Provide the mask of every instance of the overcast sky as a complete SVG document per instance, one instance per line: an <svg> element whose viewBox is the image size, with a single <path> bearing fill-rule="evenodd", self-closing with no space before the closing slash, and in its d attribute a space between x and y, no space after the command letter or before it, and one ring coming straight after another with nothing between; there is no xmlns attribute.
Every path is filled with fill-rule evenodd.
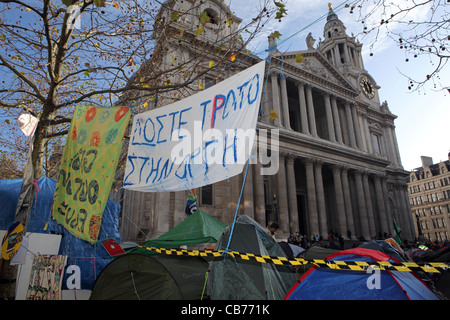
<svg viewBox="0 0 450 320"><path fill-rule="evenodd" d="M379 94L381 103L386 100L392 113L398 116L395 122L398 141L403 167L408 171L421 166L421 155L428 156L433 158L434 163L447 159L450 148L449 130L450 124L450 94L445 91L435 91L430 85L426 91L414 92L408 90L409 81L403 74L412 75L423 68L430 70L431 65L429 57L417 58L407 57L404 50L399 49L389 38L381 34L378 41L373 48L370 48L371 40L357 37L363 44L363 59L365 68L372 76L380 87ZM329 0L285 0L288 15L280 22L274 20L265 26L266 32L259 38L251 44L249 49L264 56L264 50L268 48L267 35L276 30L281 33L279 50L283 52L287 51L306 50L305 38L310 31L317 42L323 37L323 28L325 24ZM343 1L335 1L333 7L339 18L346 26L348 35L357 34L362 31L362 23L356 21L358 17L342 6ZM260 0L243 1L233 0L226 1L238 17L245 20L254 17ZM428 12L425 8L408 17L415 21ZM450 72L446 75L441 75L440 81L448 86L450 82ZM398 4L404 0L396 0ZM371 51L374 56L368 56ZM411 61L406 62L406 57Z"/></svg>

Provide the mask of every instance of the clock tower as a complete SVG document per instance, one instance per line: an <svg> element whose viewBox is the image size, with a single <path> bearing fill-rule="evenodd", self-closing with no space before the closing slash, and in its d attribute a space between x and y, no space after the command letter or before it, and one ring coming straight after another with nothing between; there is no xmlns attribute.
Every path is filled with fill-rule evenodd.
<svg viewBox="0 0 450 320"><path fill-rule="evenodd" d="M324 54L328 61L336 67L359 91L362 100L370 104L378 106L380 105L379 97L377 92L379 88L372 77L364 68L361 52L362 50L362 44L353 36L348 36L346 32L346 28L344 24L338 17L332 8L330 3L326 22L323 33L324 40L319 43L317 49Z"/></svg>

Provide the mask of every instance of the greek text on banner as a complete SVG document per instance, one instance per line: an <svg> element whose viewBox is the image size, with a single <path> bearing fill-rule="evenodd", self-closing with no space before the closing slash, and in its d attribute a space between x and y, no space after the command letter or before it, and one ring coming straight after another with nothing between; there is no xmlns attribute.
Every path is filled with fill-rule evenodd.
<svg viewBox="0 0 450 320"><path fill-rule="evenodd" d="M92 243L96 241L99 233L102 217L113 181L124 136L131 114L129 107L114 107L102 108L83 106L78 106L75 110L65 147L55 191L52 212L53 217L71 233L76 236Z"/></svg>
<svg viewBox="0 0 450 320"><path fill-rule="evenodd" d="M137 191L154 192L189 190L220 181L241 173L250 154L256 135L256 126L263 88L265 65L263 61L205 90L178 102L134 116L124 180L124 188Z"/></svg>

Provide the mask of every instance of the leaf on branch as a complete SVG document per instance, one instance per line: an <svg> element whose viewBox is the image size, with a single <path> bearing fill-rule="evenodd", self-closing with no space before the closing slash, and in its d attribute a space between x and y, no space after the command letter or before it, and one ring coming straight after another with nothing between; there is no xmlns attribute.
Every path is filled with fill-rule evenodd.
<svg viewBox="0 0 450 320"><path fill-rule="evenodd" d="M21 58L20 54L18 54L12 57L13 60L18 60L23 61L22 56Z"/></svg>
<svg viewBox="0 0 450 320"><path fill-rule="evenodd" d="M204 11L200 14L200 23L202 24L206 24L210 22L211 22L210 18L207 13L208 12Z"/></svg>
<svg viewBox="0 0 450 320"><path fill-rule="evenodd" d="M106 0L94 0L94 4L98 7L105 7Z"/></svg>
<svg viewBox="0 0 450 320"><path fill-rule="evenodd" d="M304 61L304 57L301 53L297 53L299 54L296 54L296 62L299 63L303 62Z"/></svg>
<svg viewBox="0 0 450 320"><path fill-rule="evenodd" d="M282 17L283 18L287 13L287 9L285 8L285 4L281 2L274 1L275 6L279 9L278 10L276 13L275 19L278 19L280 22Z"/></svg>
<svg viewBox="0 0 450 320"><path fill-rule="evenodd" d="M134 64L134 62L133 57L130 57L127 63L127 66L133 66Z"/></svg>
<svg viewBox="0 0 450 320"><path fill-rule="evenodd" d="M282 34L278 31L274 31L272 34L272 35L275 39L279 39L280 38Z"/></svg>
<svg viewBox="0 0 450 320"><path fill-rule="evenodd" d="M180 41L183 39L184 33L184 29L185 28L181 27L179 36L178 36L177 40Z"/></svg>
<svg viewBox="0 0 450 320"><path fill-rule="evenodd" d="M115 1L113 5L117 10L119 7L119 6Z"/></svg>
<svg viewBox="0 0 450 320"><path fill-rule="evenodd" d="M170 16L171 20L173 21L177 21L179 18L178 12L172 12Z"/></svg>
<svg viewBox="0 0 450 320"><path fill-rule="evenodd" d="M214 66L214 61L210 61L209 64L209 68L213 68Z"/></svg>
<svg viewBox="0 0 450 320"><path fill-rule="evenodd" d="M278 118L279 118L279 117L276 111L272 110L270 110L269 120L270 118L270 120L274 120Z"/></svg>
<svg viewBox="0 0 450 320"><path fill-rule="evenodd" d="M79 1L77 0L62 0L62 3L68 7L76 3L77 2Z"/></svg>
<svg viewBox="0 0 450 320"><path fill-rule="evenodd" d="M196 37L200 35L204 32L205 32L204 28L202 26L198 26L198 27L194 34Z"/></svg>

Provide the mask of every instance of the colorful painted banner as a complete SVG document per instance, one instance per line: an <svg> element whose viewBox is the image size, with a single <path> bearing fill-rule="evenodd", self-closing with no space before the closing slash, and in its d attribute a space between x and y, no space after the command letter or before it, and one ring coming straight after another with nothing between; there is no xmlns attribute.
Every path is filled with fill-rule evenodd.
<svg viewBox="0 0 450 320"><path fill-rule="evenodd" d="M52 212L53 217L71 233L76 236L92 243L96 241L101 223L102 216L114 178L125 132L131 115L130 108L126 107L116 107L102 108L83 106L77 106L72 121L65 147L54 197Z"/></svg>
<svg viewBox="0 0 450 320"><path fill-rule="evenodd" d="M256 135L256 126L264 83L265 60L199 93L170 105L139 114L134 117L124 178L124 188L131 190L150 192L179 191L193 189L227 179L241 173L250 155Z"/></svg>
<svg viewBox="0 0 450 320"><path fill-rule="evenodd" d="M37 254L34 258L31 270L30 280L26 296L26 300L61 300L61 288L63 276L63 271L66 261L67 256L57 255L41 255Z"/></svg>

